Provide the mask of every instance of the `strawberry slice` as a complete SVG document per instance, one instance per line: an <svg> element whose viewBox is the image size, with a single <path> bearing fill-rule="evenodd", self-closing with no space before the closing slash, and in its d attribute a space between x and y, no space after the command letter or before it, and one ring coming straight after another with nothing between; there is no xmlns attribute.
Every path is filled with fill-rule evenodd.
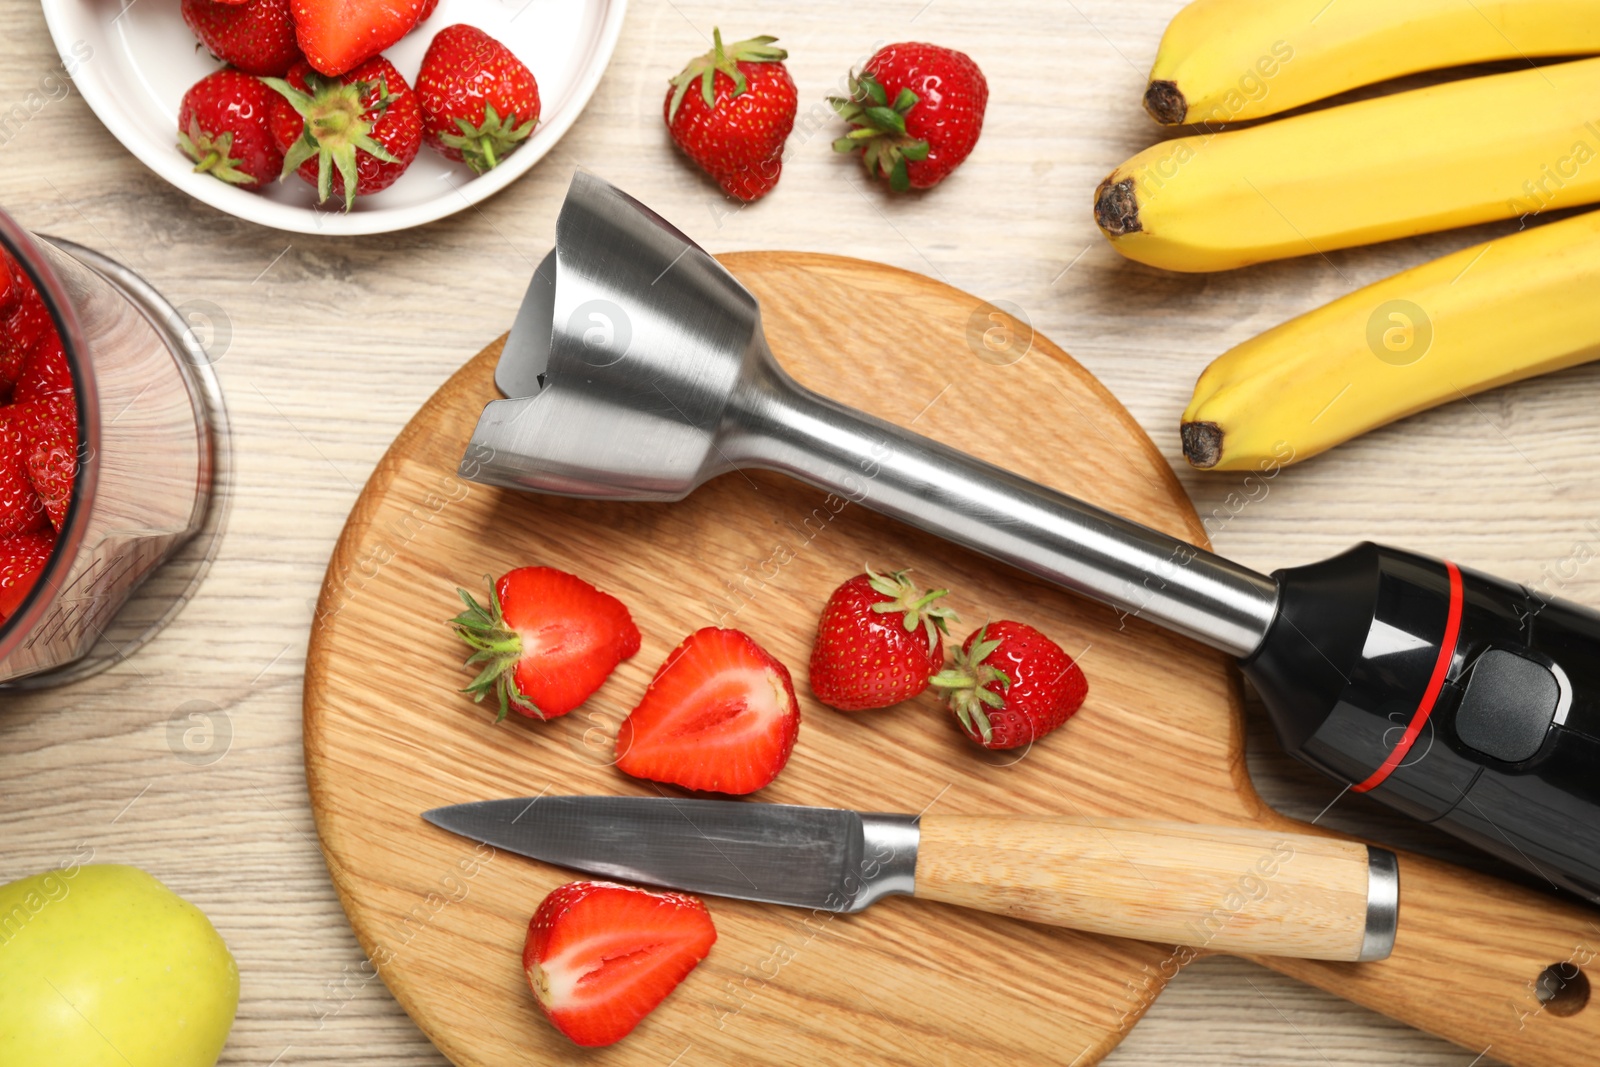
<svg viewBox="0 0 1600 1067"><path fill-rule="evenodd" d="M500 722L512 708L529 717L548 719L569 713L596 691L619 663L635 654L640 646L640 634L624 603L572 574L548 567L523 567L507 573L492 586L489 607L481 606L465 589L457 589L468 610L452 620L458 634L474 651L465 663L483 666L477 677L463 690L479 701L492 692L498 697Z"/></svg>
<svg viewBox="0 0 1600 1067"><path fill-rule="evenodd" d="M795 743L801 719L789 671L747 635L736 630L707 627L688 636L659 669L639 704L618 729L616 766L627 774L692 789L735 794L749 794L769 784L786 765Z"/></svg>
<svg viewBox="0 0 1600 1067"><path fill-rule="evenodd" d="M613 1044L631 1032L706 956L718 936L708 911L697 898L677 893L652 891L605 882L578 881L561 886L546 897L531 920L523 955L523 968L539 1006L557 1029L579 1046L594 1047Z"/></svg>
<svg viewBox="0 0 1600 1067"><path fill-rule="evenodd" d="M21 534L0 539L0 620L8 618L17 611L29 591L37 581L52 552L55 542L54 530L47 530L42 532Z"/></svg>

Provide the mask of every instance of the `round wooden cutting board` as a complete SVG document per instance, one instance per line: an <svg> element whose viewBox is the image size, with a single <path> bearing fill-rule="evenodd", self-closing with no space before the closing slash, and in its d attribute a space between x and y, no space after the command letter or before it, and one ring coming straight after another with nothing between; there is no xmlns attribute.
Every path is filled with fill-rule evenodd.
<svg viewBox="0 0 1600 1067"><path fill-rule="evenodd" d="M1244 776L1237 683L1225 657L803 485L765 472L731 473L674 505L584 502L501 490L461 480L455 471L483 405L494 398L495 343L450 378L400 434L360 496L331 560L310 645L305 692L305 748L311 799L332 878L370 962L422 1030L460 1067L564 1063L723 1065L1092 1064L1112 1048L1188 956L1163 946L1091 936L896 897L850 917L711 898L719 938L710 956L629 1038L609 1049L580 1053L540 1017L519 965L527 921L545 893L577 875L467 842L424 823L418 813L440 805L517 795L660 792L610 767L612 736L669 650L696 627L742 628L792 668L803 709L799 741L786 771L754 800L906 812L1132 815L1232 824L1290 825L1261 804ZM774 354L806 386L1201 545L1203 528L1159 452L1112 395L1061 350L980 300L916 274L837 257L764 252L722 258L758 299ZM1091 683L1087 704L1065 727L1025 752L985 755L961 737L932 693L893 709L846 716L811 699L805 669L818 613L832 587L865 565L913 568L922 582L951 588L959 639L986 619L1017 618L1041 627L1080 661ZM1495 1021L1437 981L1438 967L1507 1001L1546 964L1560 960L1586 913L1498 883L1459 884L1451 867L1404 857L1401 948L1383 965L1276 963L1285 970L1460 1041L1507 1031L1497 1057L1521 1046L1554 1052L1546 1016ZM454 590L529 563L574 571L630 605L644 644L578 712L550 722L493 722L494 710L462 696L464 650L445 621L460 609ZM1524 939L1515 952L1471 938L1475 918ZM1576 1054L1594 1043L1558 1033L1554 1043Z"/></svg>

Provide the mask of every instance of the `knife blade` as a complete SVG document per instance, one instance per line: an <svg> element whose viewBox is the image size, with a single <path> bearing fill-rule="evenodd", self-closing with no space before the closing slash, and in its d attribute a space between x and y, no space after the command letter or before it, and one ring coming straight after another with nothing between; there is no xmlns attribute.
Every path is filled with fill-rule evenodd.
<svg viewBox="0 0 1600 1067"><path fill-rule="evenodd" d="M543 796L467 803L428 811L422 817L440 828L523 856L597 875L691 892L836 912L857 912L888 895L901 894L1074 929L1226 952L1348 961L1383 960L1393 949L1398 921L1398 864L1393 852L1334 837L1258 828L1201 826L1149 820L1052 816L902 815L758 803L661 797Z"/></svg>
<svg viewBox="0 0 1600 1067"><path fill-rule="evenodd" d="M604 796L547 796L463 804L425 812L423 817L441 828L522 855L598 875L693 892L831 911L857 911L890 892L911 892L910 871L915 859L916 821L912 816L868 815L841 809L689 799Z"/></svg>

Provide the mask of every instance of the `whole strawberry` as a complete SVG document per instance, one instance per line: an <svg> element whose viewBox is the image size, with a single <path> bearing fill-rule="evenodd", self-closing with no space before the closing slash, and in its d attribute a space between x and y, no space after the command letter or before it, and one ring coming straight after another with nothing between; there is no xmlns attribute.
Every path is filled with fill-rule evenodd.
<svg viewBox="0 0 1600 1067"><path fill-rule="evenodd" d="M28 354L41 340L55 334L55 324L41 298L20 266L12 264L17 296L15 306L0 321L0 400L9 399L12 387L18 378Z"/></svg>
<svg viewBox="0 0 1600 1067"><path fill-rule="evenodd" d="M341 196L347 211L357 197L386 189L408 168L420 148L422 123L420 109L413 90L389 61L380 55L335 78L321 75L306 62L297 63L283 79L264 79L279 95L270 102L269 125L277 146L284 154L282 178L297 170L302 178L317 187L319 204L332 195Z"/></svg>
<svg viewBox="0 0 1600 1067"><path fill-rule="evenodd" d="M183 97L178 115L179 147L195 164L195 172L207 173L227 183L244 188L256 188L278 177L284 160L269 128L268 115L274 93L258 78L232 70L222 70L199 80Z"/></svg>
<svg viewBox="0 0 1600 1067"><path fill-rule="evenodd" d="M73 379L59 335L54 330L36 342L26 355L14 387L13 402L18 404L37 399L72 395L74 387Z"/></svg>
<svg viewBox="0 0 1600 1067"><path fill-rule="evenodd" d="M966 54L927 43L901 43L883 47L868 60L860 74L850 77L848 98L829 98L836 112L854 128L833 143L836 151L846 153L860 149L868 174L884 177L895 191L930 188L944 179L970 154L981 132L988 93L987 82L976 64Z"/></svg>
<svg viewBox="0 0 1600 1067"><path fill-rule="evenodd" d="M75 398L70 393L53 395L10 405L3 413L22 435L27 476L45 511L51 525L58 531L63 527L80 461L78 450Z"/></svg>
<svg viewBox="0 0 1600 1067"><path fill-rule="evenodd" d="M24 295L31 290L31 285L26 279L21 269L6 252L0 249L0 322L11 315L19 306Z"/></svg>
<svg viewBox="0 0 1600 1067"><path fill-rule="evenodd" d="M39 498L28 476L27 463L30 444L16 420L8 414L0 414L0 538L47 529L50 525L44 504Z"/></svg>
<svg viewBox="0 0 1600 1067"><path fill-rule="evenodd" d="M0 323L0 328L7 350L15 352L15 366L19 372L22 360L26 353L42 339L57 332L55 323L42 299L25 276L23 280L24 289L17 308ZM19 268L18 275L23 276Z"/></svg>
<svg viewBox="0 0 1600 1067"><path fill-rule="evenodd" d="M427 143L448 158L465 162L478 174L490 170L525 141L533 131L541 112L538 86L530 70L500 42L475 27L459 23L440 30L429 45L417 78L416 90L424 116L423 136Z"/></svg>
<svg viewBox="0 0 1600 1067"><path fill-rule="evenodd" d="M925 591L909 580L904 570L881 575L869 569L838 586L824 607L810 661L810 685L818 700L839 710L854 711L890 707L920 694L943 664L943 643L947 622L957 619L951 610L936 603L948 590Z"/></svg>
<svg viewBox="0 0 1600 1067"><path fill-rule="evenodd" d="M783 62L788 52L771 46L775 37L759 36L724 47L719 30L714 29L714 49L690 62L672 81L664 102L664 118L674 142L729 195L750 203L774 188L781 174L783 148L795 121L797 90Z"/></svg>
<svg viewBox="0 0 1600 1067"><path fill-rule="evenodd" d="M181 16L198 38L212 54L249 75L280 76L302 58L288 0L246 0L236 3L213 0L181 0Z"/></svg>
<svg viewBox="0 0 1600 1067"><path fill-rule="evenodd" d="M984 748L997 750L1027 746L1057 728L1081 707L1088 692L1083 673L1070 656L1040 631L1023 623L1005 620L988 624L969 636L950 667L931 678L931 684L942 690L965 733Z"/></svg>

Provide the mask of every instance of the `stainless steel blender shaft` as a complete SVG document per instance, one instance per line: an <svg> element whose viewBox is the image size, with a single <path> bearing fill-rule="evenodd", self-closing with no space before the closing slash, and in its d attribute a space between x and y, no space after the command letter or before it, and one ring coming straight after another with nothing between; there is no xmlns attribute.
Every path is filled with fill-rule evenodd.
<svg viewBox="0 0 1600 1067"><path fill-rule="evenodd" d="M731 465L777 470L1112 606L1123 616L1141 617L1241 658L1256 650L1273 618L1278 594L1274 580L1214 554L1041 485L1016 474L806 390L769 360L762 360L763 373L747 375L727 414L730 424L717 443Z"/></svg>
<svg viewBox="0 0 1600 1067"><path fill-rule="evenodd" d="M1273 579L801 388L776 364L765 341L757 300L714 259L644 205L592 175L579 172L558 220L555 254L540 265L503 353L497 377L509 395L486 406L460 468L463 478L549 493L612 500L678 500L711 477L748 466L778 470L1040 577L1243 658L1257 648L1274 616L1278 591Z"/></svg>

